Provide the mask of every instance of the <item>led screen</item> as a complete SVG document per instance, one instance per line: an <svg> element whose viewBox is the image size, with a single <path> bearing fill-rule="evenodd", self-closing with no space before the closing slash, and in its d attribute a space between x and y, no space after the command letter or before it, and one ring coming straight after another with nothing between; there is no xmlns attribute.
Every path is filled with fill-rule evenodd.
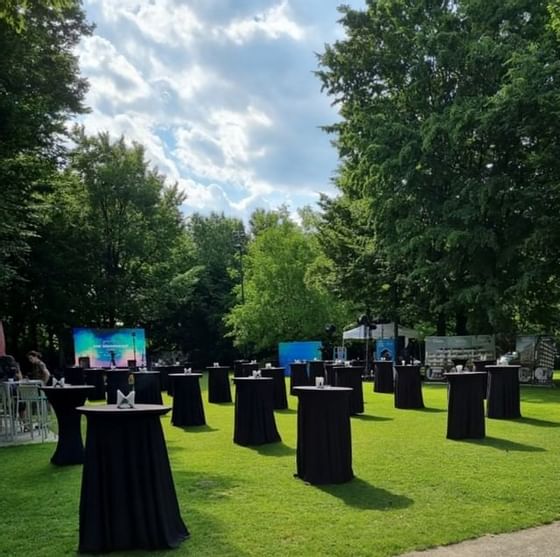
<svg viewBox="0 0 560 557"><path fill-rule="evenodd" d="M91 367L110 367L113 363L118 367L128 367L128 360L136 360L138 366L143 366L146 361L146 343L144 329L105 329L73 328L75 358L76 364L80 358L89 358Z"/></svg>
<svg viewBox="0 0 560 557"><path fill-rule="evenodd" d="M322 359L321 352L322 343L319 341L300 341L296 342L282 342L278 344L279 360L279 365L285 368L285 373L289 375L290 371L290 367L289 364L297 360L304 361L318 359Z"/></svg>

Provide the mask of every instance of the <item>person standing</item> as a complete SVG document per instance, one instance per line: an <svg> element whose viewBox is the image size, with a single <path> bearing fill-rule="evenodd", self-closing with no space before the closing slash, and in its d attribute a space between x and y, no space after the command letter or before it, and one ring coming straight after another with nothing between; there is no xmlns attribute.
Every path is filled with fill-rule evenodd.
<svg viewBox="0 0 560 557"><path fill-rule="evenodd" d="M31 372L28 376L29 379L36 380L41 380L43 385L47 385L50 379L50 373L46 365L42 360L42 356L40 352L36 351L31 351L27 353L27 357L29 361L32 365Z"/></svg>

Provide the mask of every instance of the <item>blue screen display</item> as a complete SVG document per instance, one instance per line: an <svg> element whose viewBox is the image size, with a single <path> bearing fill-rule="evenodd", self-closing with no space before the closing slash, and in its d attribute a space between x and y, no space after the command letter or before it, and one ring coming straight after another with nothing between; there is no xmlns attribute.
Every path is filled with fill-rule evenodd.
<svg viewBox="0 0 560 557"><path fill-rule="evenodd" d="M317 359L322 359L321 349L322 345L321 341L298 341L296 342L282 342L278 344L279 362L280 367L284 367L286 376L290 374L290 365L288 365L296 360L306 361Z"/></svg>

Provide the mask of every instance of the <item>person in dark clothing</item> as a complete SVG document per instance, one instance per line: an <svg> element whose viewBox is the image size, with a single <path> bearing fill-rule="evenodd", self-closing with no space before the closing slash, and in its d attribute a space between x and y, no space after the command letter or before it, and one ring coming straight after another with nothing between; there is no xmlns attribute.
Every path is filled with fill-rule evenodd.
<svg viewBox="0 0 560 557"><path fill-rule="evenodd" d="M19 366L17 362L13 356L5 354L5 355L0 356L0 382L12 380L16 381L21 379L21 374Z"/></svg>

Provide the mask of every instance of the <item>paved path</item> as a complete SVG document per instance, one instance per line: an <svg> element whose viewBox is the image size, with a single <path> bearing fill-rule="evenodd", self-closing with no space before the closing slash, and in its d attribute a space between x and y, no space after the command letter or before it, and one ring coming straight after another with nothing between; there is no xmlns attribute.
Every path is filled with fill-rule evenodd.
<svg viewBox="0 0 560 557"><path fill-rule="evenodd" d="M404 554L400 557L524 557L560 557L560 522L556 522L549 525L531 528L507 534L491 535L486 535L480 538L424 551L419 551Z"/></svg>

